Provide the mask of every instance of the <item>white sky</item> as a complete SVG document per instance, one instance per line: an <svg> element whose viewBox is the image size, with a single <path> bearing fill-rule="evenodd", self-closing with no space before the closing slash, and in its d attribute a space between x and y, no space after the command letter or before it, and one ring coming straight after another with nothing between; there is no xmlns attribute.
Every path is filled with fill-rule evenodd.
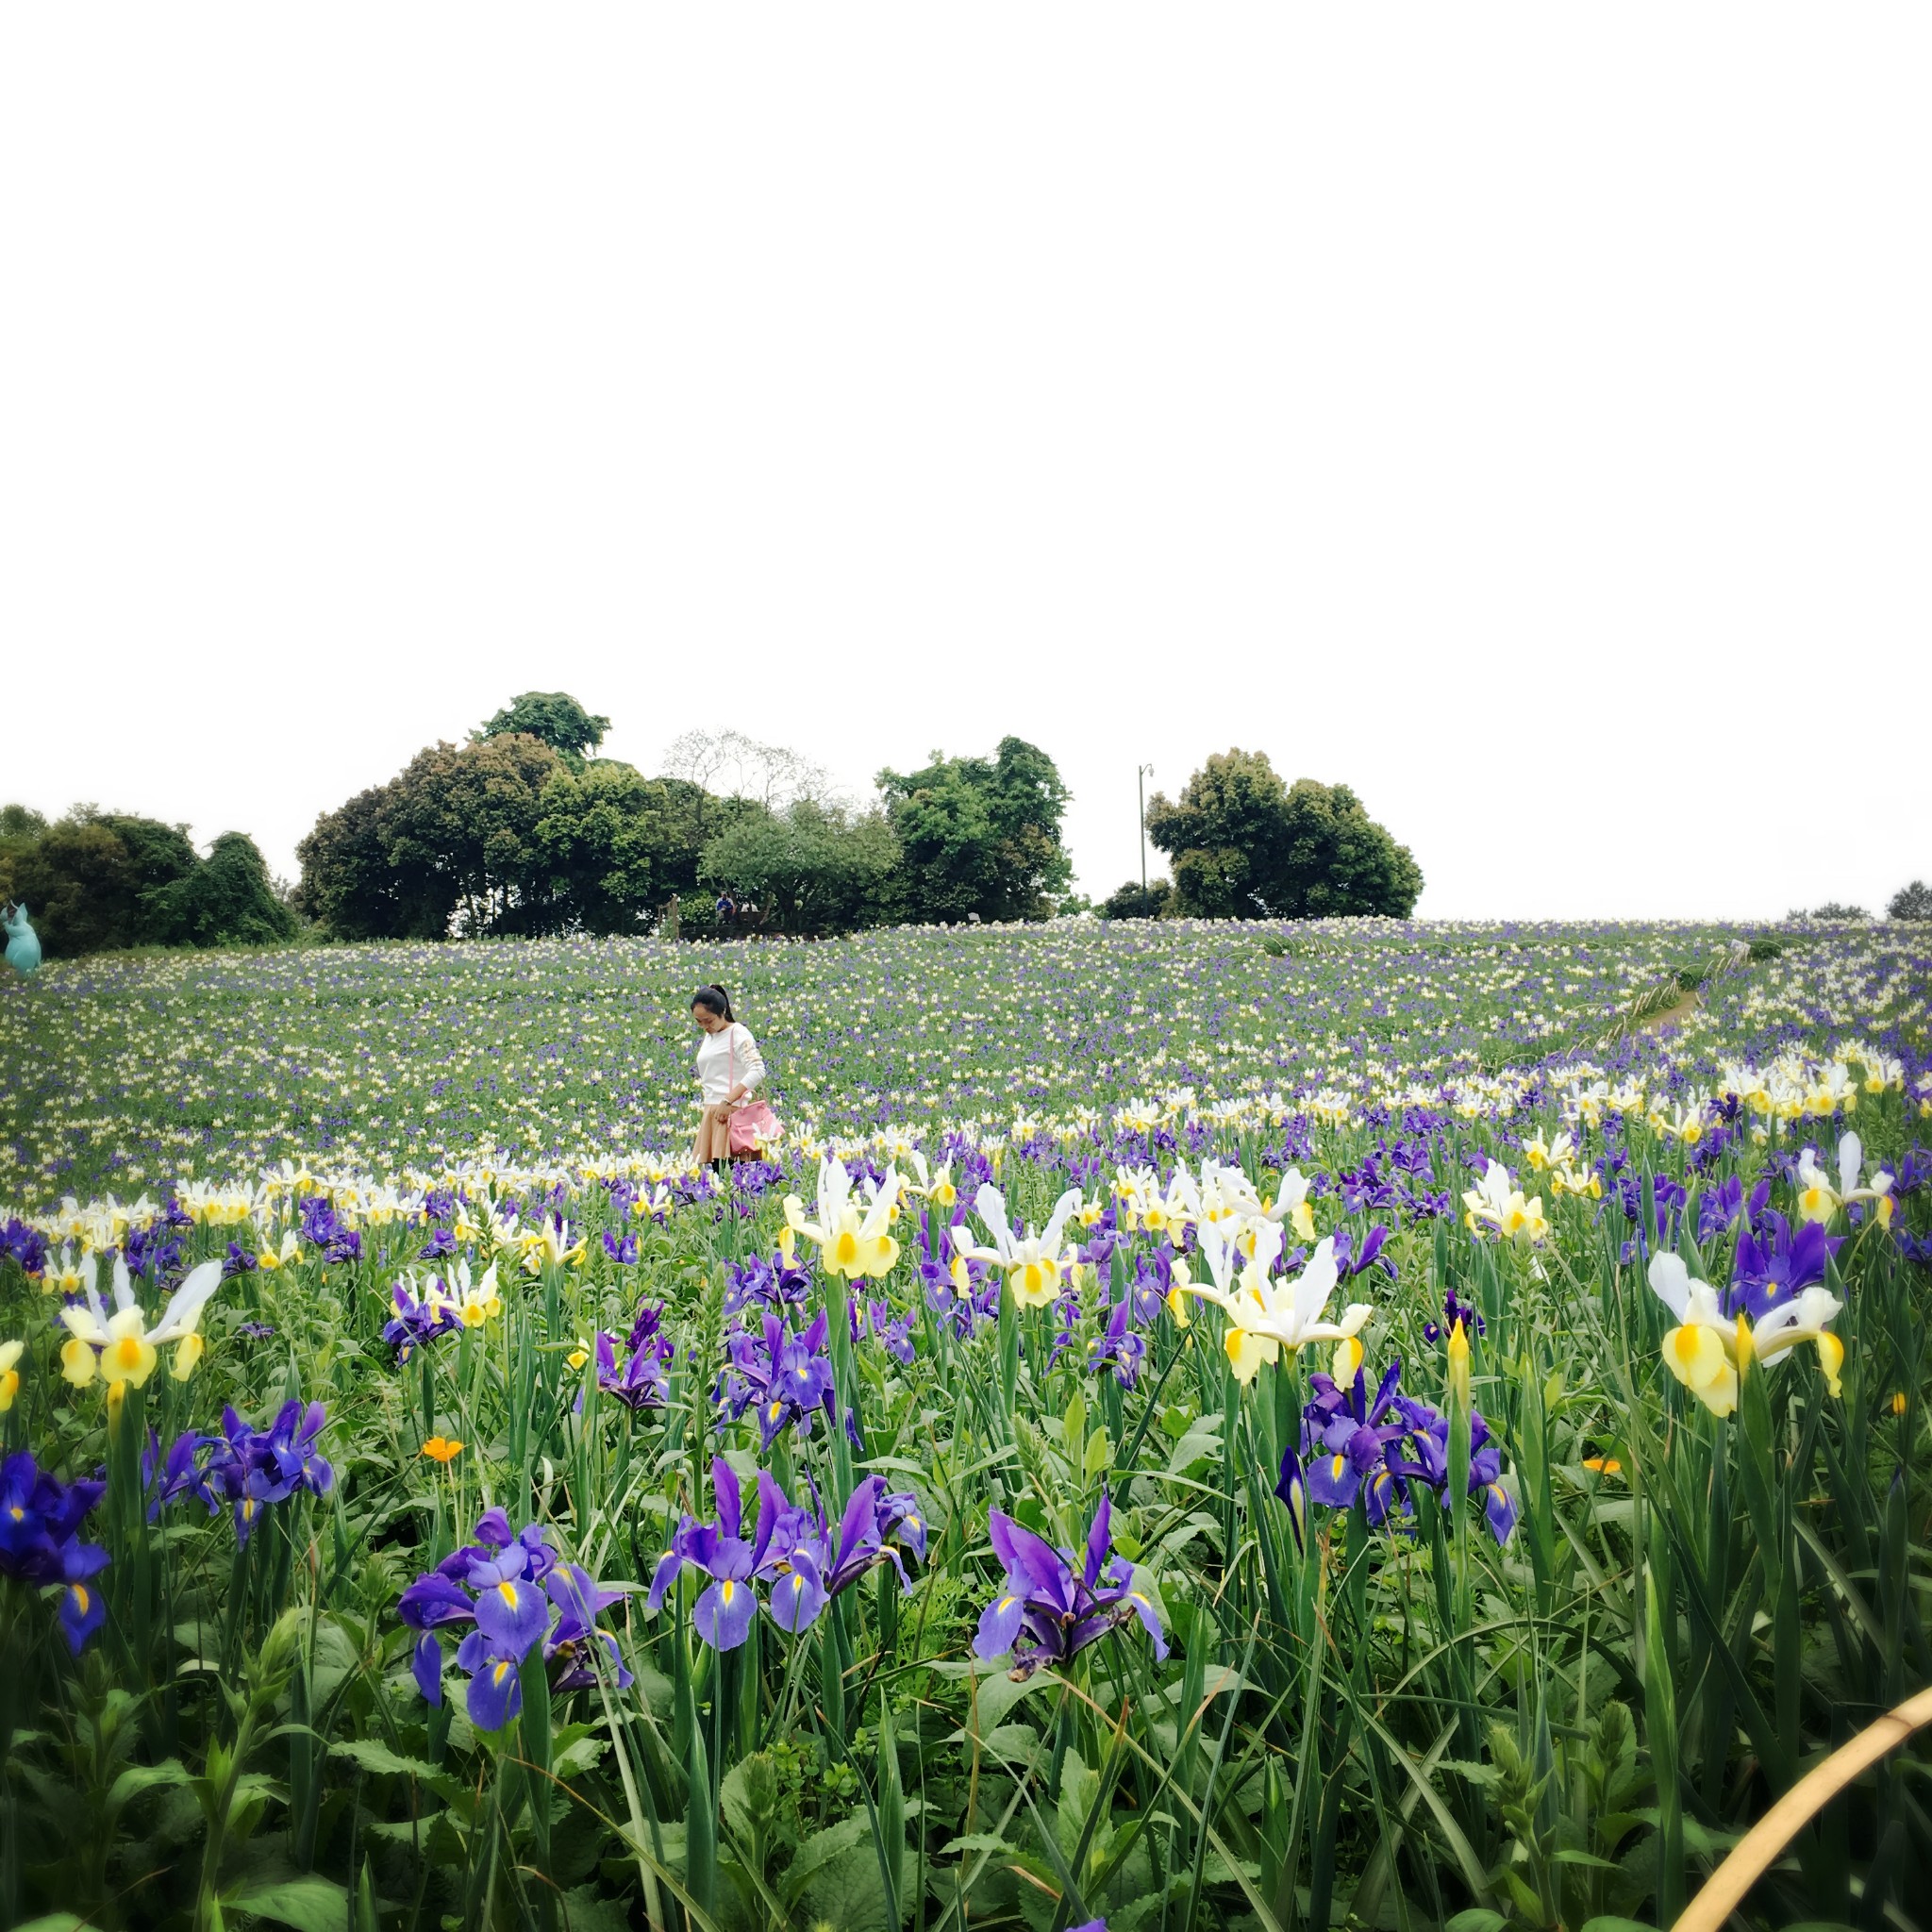
<svg viewBox="0 0 1932 1932"><path fill-rule="evenodd" d="M605 749L649 768L678 731L729 725L808 751L847 782L1019 732L1054 754L1075 795L1067 831L1084 886L1102 894L1137 869L1134 765L1173 790L1208 750L1262 747L1286 774L1348 780L1421 860L1424 915L1773 914L1831 895L1876 905L1932 862L1924 751L1932 685L1932 8L1902 7L1338 8L8 7L0 19L0 793L54 811L79 798L256 836L280 871L315 815L528 688L564 688L617 722Z"/></svg>

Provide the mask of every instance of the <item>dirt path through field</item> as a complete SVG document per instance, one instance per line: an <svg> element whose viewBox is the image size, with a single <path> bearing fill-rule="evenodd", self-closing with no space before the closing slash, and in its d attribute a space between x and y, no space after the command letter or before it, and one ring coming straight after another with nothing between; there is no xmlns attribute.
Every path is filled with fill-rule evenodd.
<svg viewBox="0 0 1932 1932"><path fill-rule="evenodd" d="M1632 1031L1655 1031L1681 1022L1696 1009L1699 1003L1699 991L1694 989L1686 992L1670 1008L1646 1017L1636 1024Z"/></svg>

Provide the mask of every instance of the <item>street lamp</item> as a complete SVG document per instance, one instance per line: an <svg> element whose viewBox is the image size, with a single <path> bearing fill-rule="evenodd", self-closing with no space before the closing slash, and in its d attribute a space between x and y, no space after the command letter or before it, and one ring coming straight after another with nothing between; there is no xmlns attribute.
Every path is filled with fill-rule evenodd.
<svg viewBox="0 0 1932 1932"><path fill-rule="evenodd" d="M1137 781L1140 799L1140 827L1141 881L1143 896L1147 890L1144 811L1144 778L1154 773L1154 766L1149 762L1137 766Z"/></svg>

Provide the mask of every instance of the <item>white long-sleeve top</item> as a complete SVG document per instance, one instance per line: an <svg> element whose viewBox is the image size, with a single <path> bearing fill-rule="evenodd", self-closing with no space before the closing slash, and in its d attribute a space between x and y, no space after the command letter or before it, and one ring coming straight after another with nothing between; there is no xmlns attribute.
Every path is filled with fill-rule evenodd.
<svg viewBox="0 0 1932 1932"><path fill-rule="evenodd" d="M741 1086L749 1096L765 1079L766 1069L755 1039L742 1024L735 1022L724 1029L706 1035L699 1046L694 1063L703 1103L708 1107L724 1102L734 1084Z"/></svg>

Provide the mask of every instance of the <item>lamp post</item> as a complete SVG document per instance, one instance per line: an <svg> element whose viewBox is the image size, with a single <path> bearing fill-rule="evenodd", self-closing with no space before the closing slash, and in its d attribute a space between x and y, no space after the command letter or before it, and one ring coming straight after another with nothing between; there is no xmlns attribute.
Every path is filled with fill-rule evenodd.
<svg viewBox="0 0 1932 1932"><path fill-rule="evenodd" d="M1149 762L1137 766L1137 784L1140 801L1139 824L1140 828L1141 881L1143 896L1147 890L1144 812L1144 778L1154 773L1154 766Z"/></svg>

